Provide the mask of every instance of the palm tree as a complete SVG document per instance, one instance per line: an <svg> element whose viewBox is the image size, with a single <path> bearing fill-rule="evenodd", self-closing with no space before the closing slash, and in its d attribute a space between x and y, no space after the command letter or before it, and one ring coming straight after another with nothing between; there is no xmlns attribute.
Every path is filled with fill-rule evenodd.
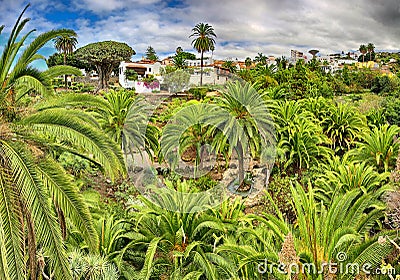
<svg viewBox="0 0 400 280"><path fill-rule="evenodd" d="M336 105L330 105L329 111L322 123L323 128L324 132L332 141L331 146L334 150L349 150L351 144L356 138L366 127L366 119L353 108L352 106L344 104L338 104Z"/></svg>
<svg viewBox="0 0 400 280"><path fill-rule="evenodd" d="M213 110L209 116L210 120L225 133L226 137L217 145L225 144L229 141L230 151L235 148L238 158L239 184L243 184L245 170L244 169L244 159L245 153L249 152L249 155L253 158L261 155L263 147L270 145L275 141L275 136L270 114L267 106L263 99L263 95L258 93L249 83L241 84L238 82L234 83L228 83L225 90L221 92L221 97L218 99L220 108Z"/></svg>
<svg viewBox="0 0 400 280"><path fill-rule="evenodd" d="M387 124L377 127L373 127L372 131L365 131L361 136L361 141L357 143L358 148L349 152L356 160L362 162L366 162L376 167L377 170L381 172L383 171L387 172L391 166L395 165L396 158L399 150L400 144L396 138L397 138L400 131L400 128L394 125L390 126Z"/></svg>
<svg viewBox="0 0 400 280"><path fill-rule="evenodd" d="M328 205L332 202L332 198L339 193L343 194L348 191L351 191L355 189L360 190L364 193L369 193L374 192L383 187L390 173L378 173L374 168L374 167L367 164L365 162L359 163L352 161L346 156L340 157L336 156L328 161L326 164L322 164L322 172L316 176L319 178L315 182L319 187L316 191L316 197Z"/></svg>
<svg viewBox="0 0 400 280"><path fill-rule="evenodd" d="M258 53L254 60L256 62L260 64L265 65L267 61L267 57L261 53Z"/></svg>
<svg viewBox="0 0 400 280"><path fill-rule="evenodd" d="M194 173L196 178L197 167L200 163L200 172L203 167L204 159L204 145L211 145L216 130L206 123L205 118L210 114L210 106L199 103L194 103L194 104L183 108L175 114L173 121L168 123L163 130L163 135L161 139L161 144L163 156L169 161L171 167L174 168L176 164L176 156L182 155L186 151L192 148L194 148L196 152ZM178 150L174 149L178 146Z"/></svg>
<svg viewBox="0 0 400 280"><path fill-rule="evenodd" d="M229 60L228 61L224 61L223 65L222 63L222 67L223 67L227 69L232 73L236 73L237 69L236 66L233 61Z"/></svg>
<svg viewBox="0 0 400 280"><path fill-rule="evenodd" d="M295 116L290 127L286 128L283 128L285 132L279 142L277 146L280 152L284 154L284 162L285 160L284 169L290 166L294 167L294 171L301 173L302 169L305 167L309 168L310 164L322 158L327 158L330 154L331 150L324 146L323 144L329 143L327 137L322 133L322 129L307 119L304 119L300 116Z"/></svg>
<svg viewBox="0 0 400 280"><path fill-rule="evenodd" d="M367 47L366 47L369 54L369 61L373 61L374 60L373 58L375 47L373 43L368 43Z"/></svg>
<svg viewBox="0 0 400 280"><path fill-rule="evenodd" d="M29 5L27 5L17 20L0 57L0 125L1 129L0 140L0 272L1 279L26 279L29 273L32 279L36 279L39 269L36 259L38 249L42 248L50 257L45 270L58 279L71 279L71 274L63 241L65 237L67 220L82 233L91 251L96 249L98 241L87 206L77 191L75 185L62 167L51 155L58 151L67 151L83 157L99 165L112 178L125 173L124 163L120 151L102 134L94 123L86 121L90 118L82 114L77 114L64 109L52 109L36 112L33 107L27 110L18 101L32 91L45 96L51 94L51 79L65 73L76 74L80 70L67 66L55 66L42 73L29 65L40 57L37 51L48 42L59 36L73 36L74 32L67 30L55 30L41 34L28 45L17 60L17 54L33 30L23 36L19 35L29 20L21 18ZM29 262L29 272L27 270L25 260Z"/></svg>
<svg viewBox="0 0 400 280"><path fill-rule="evenodd" d="M252 59L250 57L246 57L245 62L246 68L249 68L252 64Z"/></svg>
<svg viewBox="0 0 400 280"><path fill-rule="evenodd" d="M266 273L272 272L273 276L279 279L297 279L296 275L291 278L276 270L277 264L294 265L300 268L297 272L306 274L300 279L322 279L322 275L316 275L322 263L336 262L345 267L347 263L355 263L361 266L369 259L373 268L380 265L382 259L388 256L394 247L388 239L379 240L388 233L371 236L372 230L384 216L384 205L380 198L384 191L383 189L374 193L363 194L357 189L344 193L338 193L334 196L331 204L318 203L314 197L314 189L310 183L307 188L308 194L300 184L296 182L296 186L291 186L291 194L297 218L296 224L294 228L285 221L285 217L268 193L266 195L274 210L274 214L264 213L260 215L246 215L245 223L238 227L236 235L224 235L224 241L215 251L239 268L238 272L241 279L257 279L259 273L256 268L261 264L271 265ZM344 275L347 271L339 271L336 275L338 279L350 279L349 275ZM340 251L349 257L346 259L340 259ZM307 268L304 263L312 266Z"/></svg>
<svg viewBox="0 0 400 280"><path fill-rule="evenodd" d="M83 108L93 115L103 131L120 146L126 155L133 152L133 149L141 151L144 148L148 154L157 153L159 148L158 139L159 131L157 127L148 124L148 120L147 113L150 108L143 98L139 96L134 96L133 91L121 90L111 90L103 97L95 96L88 94L67 94L61 97L50 99L38 105L39 110L59 108L79 109Z"/></svg>
<svg viewBox="0 0 400 280"><path fill-rule="evenodd" d="M302 102L291 100L293 101L279 101L274 104L272 112L274 116L276 129L279 141L277 146L280 157L279 161L285 164L282 166L286 169L287 167L292 166L294 170L300 172L305 167L309 167L311 163L316 161L321 158L325 158L329 156L331 150L322 145L329 143L328 139L322 132L321 126L311 121L312 116L311 113L307 111L303 111L304 106Z"/></svg>
<svg viewBox="0 0 400 280"><path fill-rule="evenodd" d="M157 279L162 279L169 275L168 279L199 279L203 275L205 279L230 279L236 275L235 268L214 252L215 247L218 242L218 237L233 227L216 215L219 209L199 212L197 208L204 195L199 193L200 196L182 196L182 194L194 194L191 185L186 181L176 183L176 192L172 182L166 181L166 189L174 190L170 193L164 191L159 194L158 200L168 204L171 209L176 209L176 212L165 208L164 205L156 204L151 200L140 196L143 206L133 205L136 214L133 220L134 240L125 249L128 255L136 252L136 259L142 261L136 261L139 272L140 279L150 279L158 275Z"/></svg>
<svg viewBox="0 0 400 280"><path fill-rule="evenodd" d="M195 37L192 42L193 47L200 53L201 53L201 69L200 82L200 86L202 86L203 70L203 64L204 52L207 52L211 50L215 47L215 38L217 37L212 26L206 23L198 23L192 30L192 34L188 37Z"/></svg>
<svg viewBox="0 0 400 280"><path fill-rule="evenodd" d="M364 64L365 60L365 55L367 52L367 48L363 43L361 46L360 44L359 50L362 54L363 58L362 61Z"/></svg>
<svg viewBox="0 0 400 280"><path fill-rule="evenodd" d="M215 49L215 45L213 45L210 47L211 53L212 51L211 58L212 59L213 58L213 54Z"/></svg>
<svg viewBox="0 0 400 280"><path fill-rule="evenodd" d="M66 58L67 54L71 54L76 47L76 46L78 42L76 36L77 36L75 32L72 32L72 35L68 35L58 36L58 37L54 39L54 45L55 47L58 51L63 53L64 65L66 65ZM64 80L66 89L68 86L67 81L67 77L68 76L64 75Z"/></svg>

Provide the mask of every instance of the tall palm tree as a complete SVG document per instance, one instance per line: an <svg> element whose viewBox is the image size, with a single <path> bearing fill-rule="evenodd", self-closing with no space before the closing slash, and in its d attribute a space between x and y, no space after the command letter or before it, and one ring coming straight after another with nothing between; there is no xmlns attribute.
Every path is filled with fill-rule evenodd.
<svg viewBox="0 0 400 280"><path fill-rule="evenodd" d="M67 54L71 54L74 50L75 49L78 42L76 36L78 35L74 32L72 32L71 35L66 35L58 36L58 37L54 39L54 45L57 50L58 51L63 53L64 65L66 65L66 58ZM68 86L67 81L67 77L68 76L64 75L64 80L66 89Z"/></svg>
<svg viewBox="0 0 400 280"><path fill-rule="evenodd" d="M56 151L67 151L83 157L101 166L112 179L120 173L125 174L123 159L117 147L109 142L94 123L87 123L88 118L81 114L73 113L67 110L52 109L37 112L32 108L26 110L18 101L32 91L45 96L51 94L51 78L66 73L76 74L80 70L67 66L55 66L42 73L29 65L41 57L36 52L48 42L59 36L72 36L74 32L63 29L42 33L22 50L20 50L33 30L23 36L20 34L29 19L21 19L29 4L19 16L0 57L0 132L0 279L26 279L29 274L32 279L37 279L38 267L36 258L38 249L43 249L50 257L46 266L46 271L58 279L71 279L63 238L65 234L67 221L81 231L90 249L94 251L98 243L89 211L71 179L60 165L51 155ZM29 263L27 270L25 260ZM22 54L17 58L19 50Z"/></svg>
<svg viewBox="0 0 400 280"><path fill-rule="evenodd" d="M363 43L361 46L360 44L359 51L361 52L363 56L363 64L365 61L365 55L367 52L367 48Z"/></svg>
<svg viewBox="0 0 400 280"><path fill-rule="evenodd" d="M201 53L201 69L200 82L200 86L202 86L203 70L203 64L204 52L207 52L215 48L215 38L217 37L212 26L206 23L198 23L192 30L192 34L188 37L195 37L192 42L193 47L200 53Z"/></svg>
<svg viewBox="0 0 400 280"><path fill-rule="evenodd" d="M373 43L368 43L367 48L367 50L369 54L369 60L372 61L373 61L373 56L372 56L374 53L375 47Z"/></svg>

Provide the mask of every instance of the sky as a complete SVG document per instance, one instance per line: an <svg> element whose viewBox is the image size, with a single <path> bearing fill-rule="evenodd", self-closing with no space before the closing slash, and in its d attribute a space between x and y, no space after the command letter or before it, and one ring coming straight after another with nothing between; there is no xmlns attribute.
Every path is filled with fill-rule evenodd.
<svg viewBox="0 0 400 280"><path fill-rule="evenodd" d="M30 0L31 5L25 15L32 19L24 30L37 29L34 35L53 29L66 28L75 30L78 35L78 48L93 42L108 40L124 42L131 46L137 54L132 60L140 60L148 46L152 46L161 59L173 54L179 45L186 51L196 53L191 44L191 29L198 23L203 22L212 25L217 35L213 57L218 59L243 60L247 57L254 58L258 53L277 56L290 56L291 49L307 52L311 49L319 49L321 54L337 53L343 51L357 50L360 44L374 43L377 50L396 51L400 49L400 0L220 0L67 0L63 1L51 0ZM0 50L21 11L28 2L23 0L0 0L0 24L7 26L0 37ZM55 52L51 42L40 51L45 57Z"/></svg>

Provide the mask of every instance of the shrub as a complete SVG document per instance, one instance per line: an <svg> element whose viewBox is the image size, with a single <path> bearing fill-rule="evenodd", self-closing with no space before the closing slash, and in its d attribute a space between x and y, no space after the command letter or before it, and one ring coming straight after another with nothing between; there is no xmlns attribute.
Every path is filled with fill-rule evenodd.
<svg viewBox="0 0 400 280"><path fill-rule="evenodd" d="M201 100L205 98L207 93L209 90L208 88L202 87L196 87L194 88L190 88L188 92L192 95L193 95L194 98L198 100Z"/></svg>
<svg viewBox="0 0 400 280"><path fill-rule="evenodd" d="M387 121L391 124L400 126L400 113L399 115L400 109L400 100L396 98L386 98L383 103L382 105L384 109L384 113L386 120Z"/></svg>
<svg viewBox="0 0 400 280"><path fill-rule="evenodd" d="M294 182L295 179L289 177L273 176L268 185L268 190L267 190L269 194L284 216L289 222L293 222L296 220L296 216L295 211L292 204L292 199L290 187L292 182ZM275 214L275 210L271 203L265 198L264 206L267 213Z"/></svg>

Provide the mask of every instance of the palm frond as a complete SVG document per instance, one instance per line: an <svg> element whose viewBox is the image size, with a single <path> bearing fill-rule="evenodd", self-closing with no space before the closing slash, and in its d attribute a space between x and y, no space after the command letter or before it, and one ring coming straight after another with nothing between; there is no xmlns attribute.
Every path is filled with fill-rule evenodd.
<svg viewBox="0 0 400 280"><path fill-rule="evenodd" d="M45 187L49 190L50 195L66 216L80 232L85 240L91 251L95 251L97 249L98 241L98 237L94 228L91 216L87 206L84 202L76 187L72 185L70 178L67 175L64 170L55 160L48 156L42 160L38 165L38 174L41 178Z"/></svg>

